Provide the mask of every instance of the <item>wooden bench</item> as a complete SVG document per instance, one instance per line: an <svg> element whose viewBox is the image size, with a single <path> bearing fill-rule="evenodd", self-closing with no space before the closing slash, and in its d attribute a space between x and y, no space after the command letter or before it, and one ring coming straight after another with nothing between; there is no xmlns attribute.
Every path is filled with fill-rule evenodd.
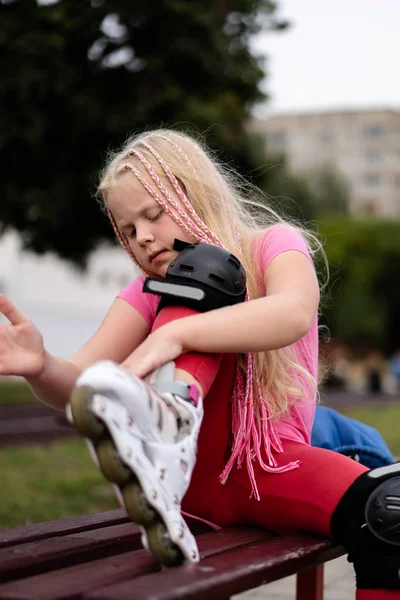
<svg viewBox="0 0 400 600"><path fill-rule="evenodd" d="M282 537L274 536L261 529L242 526L229 527L215 532L202 522L187 520L197 539L202 561L196 564L188 564L168 570L161 570L156 562L141 546L139 529L128 518L123 508L98 514L69 518L0 531L0 599L5 600L90 600L205 600L225 600L231 596L275 580L297 573L296 600L321 600L323 596L323 563L344 554L344 549L324 538L305 534Z"/></svg>
<svg viewBox="0 0 400 600"><path fill-rule="evenodd" d="M7 446L13 444L23 445L39 443L42 444L69 438L79 437L77 430L68 423L63 413L55 409L38 403L30 405L8 405L0 406L0 447Z"/></svg>

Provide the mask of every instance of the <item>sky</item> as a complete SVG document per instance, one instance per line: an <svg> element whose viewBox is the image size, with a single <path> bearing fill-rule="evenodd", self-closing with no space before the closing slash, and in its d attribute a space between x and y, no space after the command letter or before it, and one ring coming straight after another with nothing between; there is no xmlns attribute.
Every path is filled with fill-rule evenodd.
<svg viewBox="0 0 400 600"><path fill-rule="evenodd" d="M400 44L400 0L278 0L281 16L286 18L293 24L287 32L262 34L253 41L253 46L257 53L268 56L267 68L270 74L262 88L271 95L270 101L255 112L260 116L285 112L305 112L343 108L400 108L400 79L399 74Z"/></svg>

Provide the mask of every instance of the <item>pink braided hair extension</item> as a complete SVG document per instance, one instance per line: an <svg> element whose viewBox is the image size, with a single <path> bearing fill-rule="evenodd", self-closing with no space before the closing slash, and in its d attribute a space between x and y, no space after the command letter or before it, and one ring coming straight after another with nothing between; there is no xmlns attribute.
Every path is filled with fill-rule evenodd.
<svg viewBox="0 0 400 600"><path fill-rule="evenodd" d="M196 171L192 162L182 148L175 142L168 137L164 135L156 134L152 134L151 133L150 138L156 137L160 137L162 139L166 141L174 147L181 155L185 161L189 166L195 178L197 178L197 171Z"/></svg>
<svg viewBox="0 0 400 600"><path fill-rule="evenodd" d="M137 261L135 256L130 247L125 234L121 233L117 225L114 217L112 213L107 206L107 213L117 238L120 244L134 262L143 273L143 269Z"/></svg>
<svg viewBox="0 0 400 600"><path fill-rule="evenodd" d="M260 385L257 383L257 396L261 412L261 418L255 419L253 391L253 376L254 354L249 352L246 356L246 376L237 362L236 366L235 381L232 402L232 429L234 441L230 458L220 476L221 483L225 483L235 463L240 469L245 460L252 488L251 494L260 501L254 470L253 462L256 458L264 471L277 473L288 471L299 466L297 461L278 467L272 451L279 453L283 451L275 425L272 419L268 405L263 399ZM151 166L141 153L131 148L128 152L128 156L136 156L146 169L167 201L164 201L135 167L129 163L125 163L116 171L130 170L149 193L185 232L203 241L205 236L174 200L160 180ZM159 161L167 176L182 201L197 222L209 230L197 214L181 189L176 179L162 158L155 155L151 146L141 142L155 157ZM119 231L111 211L107 211L118 239L131 258L138 264L125 238ZM224 247L212 232L212 241L219 246ZM268 465L263 459L261 452L262 446L267 457ZM168 202L176 209L177 214L169 208ZM246 291L246 302L250 299L248 291Z"/></svg>
<svg viewBox="0 0 400 600"><path fill-rule="evenodd" d="M190 167L193 174L197 180L202 181L198 174L192 162L182 148L175 142L165 135L155 134L151 134L149 138L155 137L159 137L166 141L170 144L178 151L185 161ZM241 247L241 243L242 237L240 232L238 226L236 219L233 219L232 227L236 238L239 240L239 250ZM230 215L226 205L224 203L224 212L227 223L228 222L232 221L232 216ZM189 201L188 209L196 214L192 206ZM210 232L209 228L203 223L204 227L206 227L207 231ZM160 159L154 154L159 161L162 166ZM197 151L196 145L192 142ZM241 255L241 249L240 252Z"/></svg>
<svg viewBox="0 0 400 600"><path fill-rule="evenodd" d="M186 163L190 168L195 180L199 182L202 186L204 191L202 180L195 168L192 162L185 152L181 146L167 136L158 134L150 134L150 138L158 137L169 143L174 149L178 151ZM189 211L194 213L199 220L203 225L208 232L213 233L197 215L194 210L192 206L189 201L190 208L188 207ZM193 140L193 146L198 153L199 151ZM229 214L228 213L226 208L224 205L225 211L225 215Z"/></svg>
<svg viewBox="0 0 400 600"><path fill-rule="evenodd" d="M206 225L197 214L181 188L177 180L166 163L155 149L145 142L141 141L140 143L147 148L147 149L158 161L182 202L199 226L201 228L205 231L207 236L219 247L223 247L221 243L215 235Z"/></svg>
<svg viewBox="0 0 400 600"><path fill-rule="evenodd" d="M202 180L195 168L192 162L183 149L177 143L172 140L167 136L158 134L151 134L150 138L158 137L168 142L174 149L178 151L190 168L195 179L202 185ZM188 204L185 203L190 213L194 215L200 226L203 227L206 232L212 239L213 233L200 218L194 210L190 202L188 200ZM157 157L157 158L162 166L162 157ZM225 216L227 216L228 212L225 206L224 207ZM193 145L198 153L198 150L193 141ZM164 173L166 170L164 167ZM164 165L168 168L166 164ZM187 201L187 197L185 196L185 197ZM204 192L204 186L203 189Z"/></svg>
<svg viewBox="0 0 400 600"><path fill-rule="evenodd" d="M136 156L144 166L163 195L178 213L187 223L196 237L196 238L205 243L209 243L209 239L205 235L190 218L188 218L186 214L172 196L162 182L153 168L144 157L142 153L134 149L130 149L128 154L131 156Z"/></svg>

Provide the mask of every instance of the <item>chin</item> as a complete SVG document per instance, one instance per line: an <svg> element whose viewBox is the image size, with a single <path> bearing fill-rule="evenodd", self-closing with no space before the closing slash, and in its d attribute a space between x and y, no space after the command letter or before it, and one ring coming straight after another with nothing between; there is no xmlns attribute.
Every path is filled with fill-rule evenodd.
<svg viewBox="0 0 400 600"><path fill-rule="evenodd" d="M161 267L157 275L161 278L164 279L165 279L168 267L168 265Z"/></svg>
<svg viewBox="0 0 400 600"><path fill-rule="evenodd" d="M147 270L146 272L148 276L154 279L165 279L166 273L168 267L161 266L159 270L155 271L151 270Z"/></svg>

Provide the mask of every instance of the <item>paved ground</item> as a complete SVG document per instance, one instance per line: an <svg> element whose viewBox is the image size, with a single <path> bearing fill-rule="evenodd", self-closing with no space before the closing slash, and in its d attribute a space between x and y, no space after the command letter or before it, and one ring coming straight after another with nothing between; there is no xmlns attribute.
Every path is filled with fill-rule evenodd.
<svg viewBox="0 0 400 600"><path fill-rule="evenodd" d="M348 563L346 557L344 556L325 564L325 575L324 600L355 600L355 585L352 565ZM232 597L232 600L295 600L295 577L293 576L281 580Z"/></svg>

